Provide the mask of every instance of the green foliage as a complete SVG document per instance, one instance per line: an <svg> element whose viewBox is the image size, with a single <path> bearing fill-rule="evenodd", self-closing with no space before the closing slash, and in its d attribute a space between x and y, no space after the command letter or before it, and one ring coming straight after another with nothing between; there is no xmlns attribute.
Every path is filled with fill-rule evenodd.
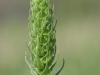
<svg viewBox="0 0 100 75"><path fill-rule="evenodd" d="M31 0L30 3L30 7L29 22L29 30L30 40L29 44L27 44L28 47L30 51L31 56L27 59L26 57L26 61L30 68L32 74L35 75L52 75L51 72L57 61L57 60L53 63L56 53L56 36L55 38L56 31L55 29L57 21L56 22L54 25L53 21L54 19L53 14L54 16L53 11L53 10L50 6L49 0ZM58 74L60 72L59 70Z"/></svg>

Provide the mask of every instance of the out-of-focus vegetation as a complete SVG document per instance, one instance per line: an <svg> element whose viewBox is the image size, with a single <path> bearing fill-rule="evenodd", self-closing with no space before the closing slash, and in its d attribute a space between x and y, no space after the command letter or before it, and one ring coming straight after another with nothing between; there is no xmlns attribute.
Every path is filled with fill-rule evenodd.
<svg viewBox="0 0 100 75"><path fill-rule="evenodd" d="M61 66L62 62L63 57L64 58L66 62L63 71L59 74L62 75L100 75L100 0L51 0L51 4L55 4L55 18L59 19L58 20L58 24L56 29L57 31L57 49L60 53L60 57L56 66L54 69L53 73L56 73ZM29 41L28 28L28 21L29 1L27 0L0 0L0 75L29 75L30 73L30 71L24 59L25 53L25 51L29 51L28 50L25 44L25 40Z"/></svg>

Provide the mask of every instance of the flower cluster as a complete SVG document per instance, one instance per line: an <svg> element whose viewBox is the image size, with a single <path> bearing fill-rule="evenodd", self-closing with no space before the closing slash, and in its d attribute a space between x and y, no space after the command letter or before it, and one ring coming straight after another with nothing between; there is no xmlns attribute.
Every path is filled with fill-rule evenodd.
<svg viewBox="0 0 100 75"><path fill-rule="evenodd" d="M54 17L53 10L54 12L53 8L50 7L50 3L49 0L30 0L30 7L29 22L29 31L30 41L27 45L30 51L30 55L31 54L29 58L28 57L28 60L26 56L26 61L30 68L32 74L35 75L52 75L51 72L57 61L57 60L53 63L55 57L56 51L56 36L55 38L56 30L55 31L56 22L54 25L53 21L54 19L53 15Z"/></svg>

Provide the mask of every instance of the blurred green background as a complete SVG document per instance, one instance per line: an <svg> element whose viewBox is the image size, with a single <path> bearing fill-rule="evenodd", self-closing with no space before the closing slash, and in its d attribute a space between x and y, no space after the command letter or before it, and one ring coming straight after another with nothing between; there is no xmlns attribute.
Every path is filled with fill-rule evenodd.
<svg viewBox="0 0 100 75"><path fill-rule="evenodd" d="M55 9L54 14L55 12L55 18L59 19L58 20L58 23L56 28L57 32L57 36L56 34L57 40L57 51L61 52L60 53L60 56L57 64L53 71L53 73L56 73L59 69L60 68L62 63L62 59L64 58L66 63L64 68L59 75L100 75L100 0L49 0L51 1L51 5L54 4L55 4ZM30 71L24 59L25 55L25 51L29 52L28 51L28 50L25 43L25 40L29 41L28 29L28 25L29 5L29 0L0 0L0 75L30 75Z"/></svg>

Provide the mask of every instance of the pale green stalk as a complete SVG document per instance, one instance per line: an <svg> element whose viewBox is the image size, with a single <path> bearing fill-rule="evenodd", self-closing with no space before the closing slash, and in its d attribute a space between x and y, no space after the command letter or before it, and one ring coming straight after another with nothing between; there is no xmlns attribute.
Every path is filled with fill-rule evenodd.
<svg viewBox="0 0 100 75"><path fill-rule="evenodd" d="M56 49L56 36L55 38L56 30L55 31L56 22L54 25L53 21L54 17L52 16L54 16L53 11L54 11L50 6L49 0L30 0L30 7L29 22L29 31L30 41L27 45L30 51L31 56L30 54L30 56L26 61L30 68L32 75L52 75L51 72L57 61L57 59L53 64L54 57L55 59ZM58 75L60 71L59 71L55 74Z"/></svg>

